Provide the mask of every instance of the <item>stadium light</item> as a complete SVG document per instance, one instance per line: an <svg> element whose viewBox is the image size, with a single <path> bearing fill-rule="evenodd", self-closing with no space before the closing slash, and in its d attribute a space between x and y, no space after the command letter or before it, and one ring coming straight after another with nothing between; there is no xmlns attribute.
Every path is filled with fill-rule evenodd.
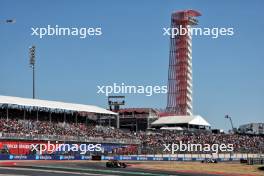
<svg viewBox="0 0 264 176"><path fill-rule="evenodd" d="M234 132L235 132L233 124L232 119L229 115L225 115L225 118L229 119L231 124L232 130Z"/></svg>
<svg viewBox="0 0 264 176"><path fill-rule="evenodd" d="M32 91L33 95L33 99L35 99L35 52L36 48L34 45L30 47L29 50L29 58L30 66L32 69L33 77L32 84L33 82L32 86L34 87L32 89L33 93Z"/></svg>

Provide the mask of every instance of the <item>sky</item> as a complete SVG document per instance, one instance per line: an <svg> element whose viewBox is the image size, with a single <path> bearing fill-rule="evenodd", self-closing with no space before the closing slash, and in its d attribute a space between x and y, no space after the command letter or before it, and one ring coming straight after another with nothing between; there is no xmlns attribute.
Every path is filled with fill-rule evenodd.
<svg viewBox="0 0 264 176"><path fill-rule="evenodd" d="M192 45L193 71L193 103L194 113L203 116L214 128L227 129L231 128L229 121L223 117L227 114L232 117L235 127L250 122L263 122L264 116L264 68L263 37L264 19L263 8L264 2L260 0L231 1L227 0L215 1L205 0L201 1L193 0L132 0L128 1L116 0L100 0L96 1L88 0L67 0L63 1L55 0L0 0L0 95L27 97L32 98L32 71L29 66L29 59L28 48L32 45L36 45L36 97L40 99L55 100L77 103L96 105L107 108L107 97L103 94L98 94L97 86L108 85L115 83L130 85L157 85L162 86L167 85L169 57L169 36L163 36L163 27L170 27L170 21L171 13L179 10L190 9L198 10L203 15L199 17L199 27L230 27L234 29L234 36L222 36L216 39L209 36L193 36ZM65 27L102 27L102 35L81 39L77 37L63 36L49 36L41 39L37 36L32 36L32 27L47 27L47 25ZM126 107L141 107L166 108L167 94L156 94L152 96L147 96L143 94L126 94ZM4 24L5 19L16 18L16 24Z"/></svg>

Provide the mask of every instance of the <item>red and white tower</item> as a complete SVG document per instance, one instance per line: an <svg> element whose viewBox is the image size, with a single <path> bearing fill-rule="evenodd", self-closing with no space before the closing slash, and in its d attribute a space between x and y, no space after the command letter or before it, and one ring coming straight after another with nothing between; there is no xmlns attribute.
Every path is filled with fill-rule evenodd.
<svg viewBox="0 0 264 176"><path fill-rule="evenodd" d="M193 10L186 10L173 13L171 19L171 27L174 32L178 31L178 34L176 36L172 35L170 42L170 54L168 74L168 85L167 102L167 106L166 111L172 114L177 115L192 115L192 37L189 31L184 33L184 29L188 30L194 25L198 24L196 17L202 15L198 12Z"/></svg>

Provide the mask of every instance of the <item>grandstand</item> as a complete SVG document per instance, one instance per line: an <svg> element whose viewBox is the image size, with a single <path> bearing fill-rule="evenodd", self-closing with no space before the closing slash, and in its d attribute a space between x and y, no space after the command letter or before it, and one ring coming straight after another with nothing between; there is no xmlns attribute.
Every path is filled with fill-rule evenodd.
<svg viewBox="0 0 264 176"><path fill-rule="evenodd" d="M161 154L167 154L163 152L164 147L163 144L185 142L204 144L234 144L234 149L233 153L243 153L260 154L264 153L264 137L259 135L251 136L240 134L213 134L209 128L211 125L199 116L193 116L182 118L177 116L163 117L158 118L158 111L148 108L134 108L120 109L119 114L96 106L76 104L53 101L29 99L16 97L0 96L0 148L2 153L17 154L30 154L30 144L42 143L46 141L57 141L61 143L92 143L94 144L101 143L104 149L101 154L106 155L120 154L124 155ZM115 123L119 120L115 120L120 116L120 125L121 129L115 128ZM195 154L195 152L186 152L186 154ZM152 124L155 129L148 127ZM164 128L169 128L169 130L164 130Z"/></svg>
<svg viewBox="0 0 264 176"><path fill-rule="evenodd" d="M117 118L117 113L104 109L100 107L89 105L77 104L69 103L54 101L41 100L7 96L0 96L0 107L1 109L0 114L1 118L11 119L14 118L26 120L47 120L51 122L73 122L77 123L79 122L84 123L89 120L93 119L94 120L98 120L99 124L102 121L100 120L106 118L111 119Z"/></svg>
<svg viewBox="0 0 264 176"><path fill-rule="evenodd" d="M118 114L96 106L77 104L43 100L22 98L18 97L0 96L0 149L13 147L13 152L18 153L25 153L25 148L29 149L29 143L40 143L44 141L56 141L84 143L93 143L118 144L118 148L123 145L137 144L139 143L135 138L131 138L131 136L109 125L109 123L105 123L106 119L111 122L118 118ZM19 142L22 146L19 152Z"/></svg>

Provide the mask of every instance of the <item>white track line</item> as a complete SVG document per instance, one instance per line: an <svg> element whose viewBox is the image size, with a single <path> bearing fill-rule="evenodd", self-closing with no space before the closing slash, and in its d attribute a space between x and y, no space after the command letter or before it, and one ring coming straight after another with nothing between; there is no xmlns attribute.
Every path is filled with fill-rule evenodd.
<svg viewBox="0 0 264 176"><path fill-rule="evenodd" d="M12 170L33 171L38 172L38 171L40 172L55 173L67 174L78 175L82 175L97 176L118 176L116 175L110 175L102 174L88 173L74 172L66 171L50 170L38 169L22 168L6 167L1 167L0 169ZM25 176L23 175L13 175L16 176ZM12 176L10 175L8 174L8 176Z"/></svg>
<svg viewBox="0 0 264 176"><path fill-rule="evenodd" d="M16 175L4 174L0 174L0 176L28 176L26 175Z"/></svg>

